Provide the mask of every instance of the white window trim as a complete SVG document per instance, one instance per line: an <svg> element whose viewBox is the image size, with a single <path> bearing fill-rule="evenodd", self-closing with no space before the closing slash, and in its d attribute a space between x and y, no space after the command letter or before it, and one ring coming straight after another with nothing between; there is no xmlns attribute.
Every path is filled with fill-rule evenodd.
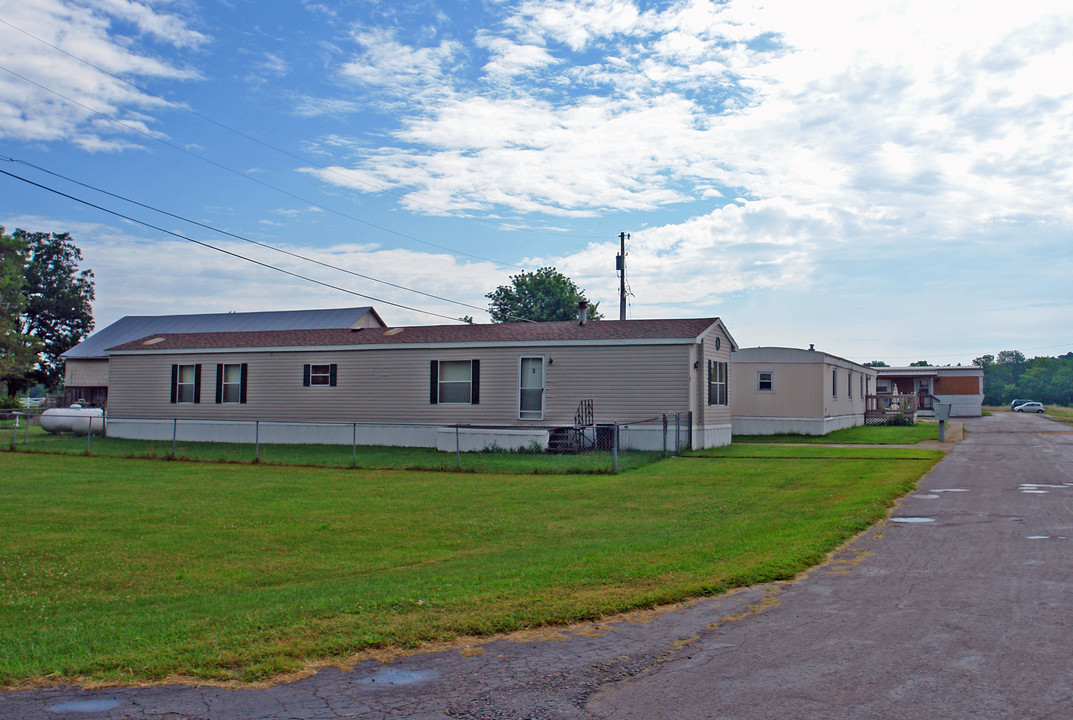
<svg viewBox="0 0 1073 720"><path fill-rule="evenodd" d="M176 384L176 404L194 404L197 396L196 388L197 376L196 364L178 364ZM191 380L184 383L182 377L184 368L189 368L191 373ZM189 387L189 399L182 399L182 388Z"/></svg>
<svg viewBox="0 0 1073 720"><path fill-rule="evenodd" d="M331 363L310 363L310 372L309 376L310 382L310 387L329 387L331 375ZM316 372L315 368L324 368L327 370L322 373ZM322 382L317 380L323 380Z"/></svg>
<svg viewBox="0 0 1073 720"><path fill-rule="evenodd" d="M220 402L228 404L240 404L242 392L242 363L222 363L222 369ZM237 368L238 379L234 381L228 381L227 376L229 368ZM228 391L229 387L233 389L235 395L234 399L228 399Z"/></svg>
<svg viewBox="0 0 1073 720"><path fill-rule="evenodd" d="M764 393L775 392L776 387L775 384L775 370L757 370L756 381L756 391ZM762 380L761 377L764 373L770 375L770 388L762 388L761 385Z"/></svg>
<svg viewBox="0 0 1073 720"><path fill-rule="evenodd" d="M438 397L438 404L445 405L471 405L473 397L473 383L472 360L468 359L462 360L440 360L438 363L437 393ZM463 381L459 380L452 380L446 381L442 379L445 364L456 364L460 366L464 364L468 366L469 370L469 374L467 380ZM467 399L458 401L444 400L444 395L443 391L445 385L455 385L460 386L464 384L468 387Z"/></svg>

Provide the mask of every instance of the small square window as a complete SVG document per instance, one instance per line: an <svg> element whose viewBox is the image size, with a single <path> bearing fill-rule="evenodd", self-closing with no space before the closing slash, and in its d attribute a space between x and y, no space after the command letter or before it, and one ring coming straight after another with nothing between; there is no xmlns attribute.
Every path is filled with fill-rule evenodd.
<svg viewBox="0 0 1073 720"><path fill-rule="evenodd" d="M757 390L761 392L770 392L774 391L774 371L758 371L757 376Z"/></svg>
<svg viewBox="0 0 1073 720"><path fill-rule="evenodd" d="M325 386L334 387L337 383L337 364L306 364L303 368L303 386L307 387L314 386Z"/></svg>
<svg viewBox="0 0 1073 720"><path fill-rule="evenodd" d="M331 369L331 365L310 365L310 386L326 385L330 385Z"/></svg>

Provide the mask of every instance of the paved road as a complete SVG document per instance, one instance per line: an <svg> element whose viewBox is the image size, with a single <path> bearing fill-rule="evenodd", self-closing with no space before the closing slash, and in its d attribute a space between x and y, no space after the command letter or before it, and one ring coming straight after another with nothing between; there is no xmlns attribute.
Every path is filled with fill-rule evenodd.
<svg viewBox="0 0 1073 720"><path fill-rule="evenodd" d="M1 719L324 720L339 718L545 718L561 720L654 718L742 720L881 719L906 717L1014 719L1073 718L1073 551L1073 428L1036 417L1004 414L967 422L968 436L885 521L846 546L827 564L797 582L764 586L661 611L548 633L503 638L473 647L401 658L388 665L365 661L350 671L330 669L293 683L265 689L170 686L84 690L67 686L0 694Z"/></svg>

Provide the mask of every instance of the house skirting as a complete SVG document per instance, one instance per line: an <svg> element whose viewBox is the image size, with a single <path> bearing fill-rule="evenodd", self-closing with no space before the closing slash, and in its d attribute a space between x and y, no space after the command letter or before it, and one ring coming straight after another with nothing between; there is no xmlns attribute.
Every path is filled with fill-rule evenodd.
<svg viewBox="0 0 1073 720"><path fill-rule="evenodd" d="M727 446L731 444L732 440L732 434L737 431L733 429L731 423L711 426L701 427L697 427L693 428L692 447L698 449Z"/></svg>
<svg viewBox="0 0 1073 720"><path fill-rule="evenodd" d="M285 444L365 445L435 448L447 452L476 452L494 450L546 450L549 444L549 428L478 427L431 425L378 425L338 422L312 422L292 423L275 421L140 419L108 417L107 434L112 437L156 441ZM633 425L621 427L619 431L620 450L675 451L675 426L671 423L665 436L661 425ZM708 442L723 445L730 443L730 425L707 429ZM685 434L686 426L679 429ZM687 438L683 436L683 448Z"/></svg>
<svg viewBox="0 0 1073 720"><path fill-rule="evenodd" d="M982 411L983 395L935 395L940 403L951 405L951 417L978 417L982 416Z"/></svg>
<svg viewBox="0 0 1073 720"><path fill-rule="evenodd" d="M356 423L311 423L154 419L134 419L109 417L107 421L107 434L111 437L158 441L283 444L370 445L405 447L436 447L440 426L406 425L371 425Z"/></svg>
<svg viewBox="0 0 1073 720"><path fill-rule="evenodd" d="M451 427L437 430L436 450L447 452L465 452L529 450L541 452L547 449L549 442L549 431L545 429L523 429Z"/></svg>
<svg viewBox="0 0 1073 720"><path fill-rule="evenodd" d="M762 435L785 434L824 435L832 431L864 424L864 414L852 414L820 418L751 417L733 417L733 435Z"/></svg>

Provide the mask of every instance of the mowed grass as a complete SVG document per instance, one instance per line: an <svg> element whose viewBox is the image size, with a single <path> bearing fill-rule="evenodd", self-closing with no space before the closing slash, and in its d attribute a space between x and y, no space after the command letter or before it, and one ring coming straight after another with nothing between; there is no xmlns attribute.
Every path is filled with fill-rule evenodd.
<svg viewBox="0 0 1073 720"><path fill-rule="evenodd" d="M182 442L139 440L93 436L89 438L70 434L49 434L34 424L27 431L23 425L15 439L15 446L19 451L112 457L169 459L229 463L258 463L304 466L445 470L539 474L548 473L611 473L615 462L611 452L588 452L576 454L549 454L537 451L440 452L433 448L409 448L362 445L288 444L200 442ZM663 458L663 453L626 450L618 452L617 465L620 470L638 468ZM0 426L0 448L9 449L14 430Z"/></svg>
<svg viewBox="0 0 1073 720"><path fill-rule="evenodd" d="M734 435L733 443L791 443L822 444L914 444L928 440L939 441L939 426L937 422L918 422L911 426L859 426L832 431L824 435L785 434L773 435Z"/></svg>
<svg viewBox="0 0 1073 720"><path fill-rule="evenodd" d="M359 651L582 620L793 576L883 516L894 499L906 492L941 456L880 460L872 459L822 458L773 459L676 458L618 475L541 475L303 468L0 453L0 638L0 686L39 681L147 681L178 675L199 679L257 681L316 660L343 660Z"/></svg>

